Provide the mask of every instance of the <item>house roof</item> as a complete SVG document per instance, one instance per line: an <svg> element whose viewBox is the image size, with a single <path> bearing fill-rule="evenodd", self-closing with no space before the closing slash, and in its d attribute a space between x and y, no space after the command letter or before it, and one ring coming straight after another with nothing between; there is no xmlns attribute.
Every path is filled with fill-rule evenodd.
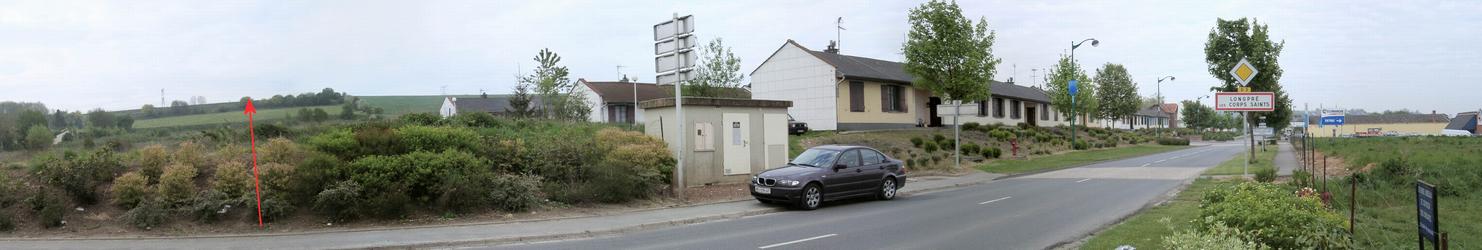
<svg viewBox="0 0 1482 250"><path fill-rule="evenodd" d="M1166 104L1162 104L1162 110L1163 112L1172 114L1174 113L1178 113L1179 108L1178 104L1174 103L1164 103Z"/></svg>
<svg viewBox="0 0 1482 250"><path fill-rule="evenodd" d="M1383 114L1353 115L1345 115L1344 124L1383 124L1406 123L1446 123L1450 121L1445 114ZM1312 116L1309 120L1309 124L1318 124L1320 121L1320 116Z"/></svg>
<svg viewBox="0 0 1482 250"><path fill-rule="evenodd" d="M992 95L999 96L1003 96L1016 98L1046 103L1050 103L1051 101L1048 95L1043 91L1039 89L1015 84L996 81L991 81L991 89Z"/></svg>
<svg viewBox="0 0 1482 250"><path fill-rule="evenodd" d="M846 55L836 53L808 50L808 52L828 63L834 66L836 70L842 77L847 78L906 84L910 85L914 78L904 70L905 65L903 63L870 58Z"/></svg>
<svg viewBox="0 0 1482 250"><path fill-rule="evenodd" d="M579 79L580 82L594 91L603 102L608 103L633 103L636 84L636 91L639 101L644 101L667 97L662 87L652 83L641 83L606 81L588 81L584 79Z"/></svg>
<svg viewBox="0 0 1482 250"><path fill-rule="evenodd" d="M1479 113L1475 112L1463 112L1465 113L1460 113L1455 117L1451 119L1449 123L1445 128L1451 130L1460 130L1471 131L1475 133L1478 126L1477 122Z"/></svg>
<svg viewBox="0 0 1482 250"><path fill-rule="evenodd" d="M491 95L487 98L455 98L454 103L458 113L471 112L504 113L509 107L509 99L513 96L509 95ZM531 108L538 107L541 103L539 97L531 95Z"/></svg>
<svg viewBox="0 0 1482 250"><path fill-rule="evenodd" d="M1159 105L1155 104L1154 105L1150 105L1138 110L1135 114L1135 116L1152 117L1161 117L1165 118L1169 115L1165 112L1160 112Z"/></svg>

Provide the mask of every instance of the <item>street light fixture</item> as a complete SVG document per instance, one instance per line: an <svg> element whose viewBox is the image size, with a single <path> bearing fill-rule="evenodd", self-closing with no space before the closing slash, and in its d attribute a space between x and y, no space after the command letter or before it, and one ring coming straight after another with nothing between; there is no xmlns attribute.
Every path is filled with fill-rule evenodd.
<svg viewBox="0 0 1482 250"><path fill-rule="evenodd" d="M1088 41L1091 42L1091 46L1095 47L1099 45L1099 40L1092 38L1088 38L1079 42L1072 42L1070 53L1070 59L1072 64L1076 64L1074 53L1076 48L1080 47L1083 44ZM1071 113L1070 122L1071 120L1070 128L1072 132L1072 148L1073 150L1076 140L1076 131L1074 128L1077 117L1075 111L1075 106L1074 95L1071 95L1072 100L1071 105ZM1074 73L1072 73L1072 77L1074 77Z"/></svg>
<svg viewBox="0 0 1482 250"><path fill-rule="evenodd" d="M1163 97L1161 94L1161 83L1165 80L1171 81L1175 80L1175 76L1165 76L1157 79L1156 85L1158 101L1158 108L1159 112L1167 114L1168 112L1164 111L1162 108L1165 102ZM1171 113L1170 118L1161 124L1160 123L1160 128L1168 127L1167 123L1171 123ZM1158 131L1160 135L1161 135L1161 131Z"/></svg>

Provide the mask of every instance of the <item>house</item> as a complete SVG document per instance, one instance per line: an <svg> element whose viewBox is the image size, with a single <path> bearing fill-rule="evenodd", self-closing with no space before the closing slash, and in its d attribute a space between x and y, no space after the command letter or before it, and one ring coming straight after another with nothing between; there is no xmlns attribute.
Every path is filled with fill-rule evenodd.
<svg viewBox="0 0 1482 250"><path fill-rule="evenodd" d="M1376 113L1365 115L1357 115L1349 114L1344 117L1344 125L1337 126L1329 125L1320 125L1320 116L1313 116L1309 118L1309 124L1318 124L1318 126L1307 126L1308 134L1318 137L1326 137L1352 135L1358 134L1361 132L1378 131L1386 135L1440 135L1441 131L1447 127L1451 121L1445 114L1437 114L1433 112L1429 114L1399 113L1384 114Z"/></svg>
<svg viewBox="0 0 1482 250"><path fill-rule="evenodd" d="M751 73L751 90L753 98L791 101L793 105L787 110L795 120L807 123L812 130L854 130L904 128L920 126L938 126L942 123L935 109L941 102L939 98L932 97L929 92L912 86L912 76L906 73L902 63L862 57L839 54L837 49L818 51L811 50L791 40L787 40Z"/></svg>
<svg viewBox="0 0 1482 250"><path fill-rule="evenodd" d="M440 108L439 113L442 117L450 117L460 113L473 112L480 112L489 113L498 116L503 114L510 109L509 100L512 95L488 95L490 96L462 98L452 97L445 97L444 102ZM541 105L539 96L532 96L530 106L533 109Z"/></svg>
<svg viewBox="0 0 1482 250"><path fill-rule="evenodd" d="M1459 113L1449 121L1444 130L1448 130L1460 132L1465 132L1466 134L1477 135L1482 135L1482 112L1476 111L1471 112L1465 112Z"/></svg>
<svg viewBox="0 0 1482 250"><path fill-rule="evenodd" d="M684 163L681 169L685 187L714 184L744 183L750 180L751 174L786 164L789 156L788 123L787 110L792 104L786 101L723 98L683 97L684 133L677 132L679 122L674 98L664 98L639 102L646 114L644 122L645 134L662 139L668 144L671 151L681 155ZM679 148L679 141L685 141L684 148Z"/></svg>
<svg viewBox="0 0 1482 250"><path fill-rule="evenodd" d="M600 81L589 81L585 79L578 79L577 84L578 89L586 99L587 105L592 109L588 121L595 122L624 123L632 123L643 120L643 110L637 108L636 103L644 101L673 96L672 85L666 90L665 86L661 86L651 83L645 83L610 81L606 82ZM638 101L634 101L635 95Z"/></svg>
<svg viewBox="0 0 1482 250"><path fill-rule="evenodd" d="M1142 108L1135 112L1131 119L1126 119L1115 126L1111 126L1115 128L1146 129L1159 128L1168 128L1172 119L1166 105L1160 105L1154 104ZM1176 106L1173 107L1176 111Z"/></svg>
<svg viewBox="0 0 1482 250"><path fill-rule="evenodd" d="M964 115L957 117L959 123L968 123L1013 125L1026 124L1033 126L1049 127L1069 124L1068 114L1061 114L1052 107L1050 98L1047 93L1040 89L1016 84L1009 82L989 81L991 96L988 100L964 103L963 109L971 108L976 110L964 110ZM942 120L951 124L952 115L940 115ZM952 105L940 105L937 109L953 109ZM1085 114L1077 114L1078 117L1085 118Z"/></svg>

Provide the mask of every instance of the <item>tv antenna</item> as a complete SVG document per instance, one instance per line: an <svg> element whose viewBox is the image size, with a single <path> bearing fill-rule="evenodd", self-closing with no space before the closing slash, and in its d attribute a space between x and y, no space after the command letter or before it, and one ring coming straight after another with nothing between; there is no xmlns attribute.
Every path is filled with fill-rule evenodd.
<svg viewBox="0 0 1482 250"><path fill-rule="evenodd" d="M841 34L843 30L848 30L843 27L842 26L842 17L838 17L836 20L836 45L835 43L836 48L840 47L842 42L841 39Z"/></svg>

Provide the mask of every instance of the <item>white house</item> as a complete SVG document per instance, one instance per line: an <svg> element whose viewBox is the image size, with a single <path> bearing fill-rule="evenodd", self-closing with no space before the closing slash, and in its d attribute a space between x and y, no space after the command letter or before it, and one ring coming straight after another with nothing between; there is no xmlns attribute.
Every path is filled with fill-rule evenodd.
<svg viewBox="0 0 1482 250"><path fill-rule="evenodd" d="M446 97L443 103L439 109L439 114L444 118L467 112L482 112L492 114L497 116L503 115L505 111L509 110L509 100L512 95L486 95L488 96L459 98L455 97ZM541 99L537 96L532 96L531 99L530 107L537 108L541 106Z"/></svg>
<svg viewBox="0 0 1482 250"><path fill-rule="evenodd" d="M445 97L442 105L441 105L439 113L444 118L450 117L456 114L457 107L455 102L456 98L452 97Z"/></svg>
<svg viewBox="0 0 1482 250"><path fill-rule="evenodd" d="M591 110L588 120L592 122L633 123L644 119L644 110L635 107L635 94L639 102L662 98L673 91L666 91L661 87L651 83L621 82L608 82L590 81L583 79L578 79L577 89L586 99L586 104Z"/></svg>
<svg viewBox="0 0 1482 250"><path fill-rule="evenodd" d="M806 122L812 130L852 130L898 128L940 125L940 120L935 114L935 105L941 101L933 97L926 91L915 88L911 83L912 77L904 71L903 63L839 54L837 50L813 51L789 39L750 74L752 98L790 101L794 104L787 110L795 120Z"/></svg>

